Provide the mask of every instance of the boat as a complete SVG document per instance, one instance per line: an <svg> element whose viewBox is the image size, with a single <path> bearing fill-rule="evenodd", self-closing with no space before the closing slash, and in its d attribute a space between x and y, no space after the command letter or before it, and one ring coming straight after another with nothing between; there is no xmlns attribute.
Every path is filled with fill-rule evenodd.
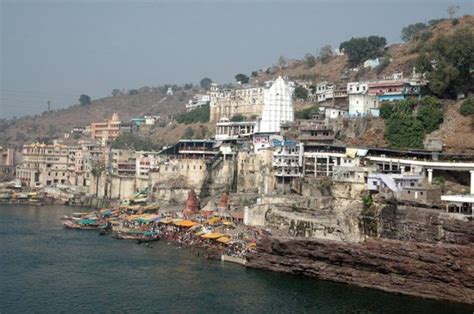
<svg viewBox="0 0 474 314"><path fill-rule="evenodd" d="M161 238L157 232L151 231L131 230L127 232L123 232L119 231L114 234L113 237L117 239L130 240L135 240L139 243L144 242L150 242L157 241Z"/></svg>
<svg viewBox="0 0 474 314"><path fill-rule="evenodd" d="M65 220L63 223L64 227L70 229L80 229L80 225L70 220Z"/></svg>

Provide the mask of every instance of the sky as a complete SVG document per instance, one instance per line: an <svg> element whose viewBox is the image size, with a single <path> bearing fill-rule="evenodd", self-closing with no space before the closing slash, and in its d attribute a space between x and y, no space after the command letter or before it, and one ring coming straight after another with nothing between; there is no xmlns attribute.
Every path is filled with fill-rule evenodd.
<svg viewBox="0 0 474 314"><path fill-rule="evenodd" d="M389 43L400 42L400 30L409 24L447 16L446 9L451 2L460 6L458 15L473 14L474 0L449 1L435 0L372 0L258 1L196 1L174 1L48 0L0 0L0 69L0 119L40 113L47 109L47 102L51 100L51 109L63 108L78 103L79 94L87 94L93 99L107 97L114 88L128 89L169 84L197 83L205 76L221 83L232 82L236 73L246 73L275 64L280 56L288 58L302 58L307 52L317 54L318 49L328 43L336 49L341 42L357 36L384 35Z"/></svg>

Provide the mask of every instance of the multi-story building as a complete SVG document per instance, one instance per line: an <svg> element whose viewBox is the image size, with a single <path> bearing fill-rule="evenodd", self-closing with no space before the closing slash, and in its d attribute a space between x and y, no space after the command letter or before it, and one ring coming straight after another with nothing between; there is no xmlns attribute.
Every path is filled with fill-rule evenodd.
<svg viewBox="0 0 474 314"><path fill-rule="evenodd" d="M90 132L91 138L100 142L104 145L108 142L115 140L120 134L121 126L121 122L118 117L117 113L114 113L111 118L112 119L102 122L95 122L91 124L91 130Z"/></svg>
<svg viewBox="0 0 474 314"><path fill-rule="evenodd" d="M275 176L280 177L302 177L303 159L304 147L302 143L290 140L284 141L273 140L272 146L274 147L272 165L275 170Z"/></svg>
<svg viewBox="0 0 474 314"><path fill-rule="evenodd" d="M235 140L240 138L249 137L255 133L256 121L249 121L233 122L226 118L222 118L219 122L216 123L216 131L215 140Z"/></svg>
<svg viewBox="0 0 474 314"><path fill-rule="evenodd" d="M294 121L293 96L294 88L280 76L269 89L265 89L264 94L264 105L259 128L259 133L280 133L280 128L282 123Z"/></svg>
<svg viewBox="0 0 474 314"><path fill-rule="evenodd" d="M51 186L57 184L69 184L69 152L68 146L59 143L49 144L44 144L34 143L36 144L26 145L23 148L23 158L21 164L17 166L17 170L16 172L17 178L21 180L23 184L32 188Z"/></svg>
<svg viewBox="0 0 474 314"><path fill-rule="evenodd" d="M274 102L278 97L280 101L285 97L286 101L292 101L293 86L293 82L288 82L280 78L274 81L267 81L262 85L243 85L237 89L221 89L216 84L212 84L209 92L210 98L210 121L218 121L224 118L230 119L235 116L240 115L255 121L258 117L262 117L265 105ZM277 90L282 89L282 82L286 86L284 89L291 92L291 96L287 99L287 93L283 94L278 94Z"/></svg>
<svg viewBox="0 0 474 314"><path fill-rule="evenodd" d="M264 93L265 87L256 85L244 85L239 88L234 90L228 89L221 89L215 84L211 86L210 95L210 121L218 121L224 117L229 119L237 115L241 115L247 117L247 118L260 116L263 107Z"/></svg>
<svg viewBox="0 0 474 314"><path fill-rule="evenodd" d="M104 153L103 149L96 144L88 142L81 142L78 144L69 146L56 142L52 144L44 144L36 143L24 146L22 151L23 155L22 163L18 163L16 177L21 180L23 184L32 188L53 186L58 184L69 185L80 187L85 187L89 186L91 175L91 160L103 160Z"/></svg>

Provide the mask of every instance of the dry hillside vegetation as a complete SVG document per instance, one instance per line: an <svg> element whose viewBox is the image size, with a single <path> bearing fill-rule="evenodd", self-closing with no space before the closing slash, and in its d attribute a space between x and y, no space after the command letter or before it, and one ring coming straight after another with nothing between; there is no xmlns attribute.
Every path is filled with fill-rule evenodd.
<svg viewBox="0 0 474 314"><path fill-rule="evenodd" d="M430 134L430 137L438 138L442 140L443 144L443 149L449 152L468 153L474 153L474 116L462 116L459 112L459 108L461 105L462 101L455 103L450 103L445 106L444 122L441 124L440 129Z"/></svg>
<svg viewBox="0 0 474 314"><path fill-rule="evenodd" d="M71 128L76 126L80 127L88 125L92 122L103 121L110 118L114 112L118 113L119 117L122 121L126 121L132 118L146 114L153 115L157 114L163 117L176 114L183 111L188 100L194 95L194 91L178 91L172 96L168 96L161 92L151 92L134 95L127 95L104 98L92 101L92 104L83 106L79 105L75 105L68 108L57 110L32 117L28 116L9 122L9 126L5 129L1 137L5 140L12 144L19 144L39 138L60 136L64 133L69 132Z"/></svg>

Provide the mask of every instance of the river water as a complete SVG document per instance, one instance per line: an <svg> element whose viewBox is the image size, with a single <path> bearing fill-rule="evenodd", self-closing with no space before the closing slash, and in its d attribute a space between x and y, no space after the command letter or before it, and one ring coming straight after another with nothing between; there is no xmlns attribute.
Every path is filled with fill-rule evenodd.
<svg viewBox="0 0 474 314"><path fill-rule="evenodd" d="M323 313L357 312L370 313L420 313L472 313L472 308L463 305L432 301L397 295L335 283L245 268L241 266L206 260L190 249L176 247L165 242L154 242L151 247L114 239L108 236L100 236L94 231L79 231L63 229L59 217L79 209L62 206L0 206L0 313L47 312L169 312L178 313L223 312L282 313L296 312Z"/></svg>

